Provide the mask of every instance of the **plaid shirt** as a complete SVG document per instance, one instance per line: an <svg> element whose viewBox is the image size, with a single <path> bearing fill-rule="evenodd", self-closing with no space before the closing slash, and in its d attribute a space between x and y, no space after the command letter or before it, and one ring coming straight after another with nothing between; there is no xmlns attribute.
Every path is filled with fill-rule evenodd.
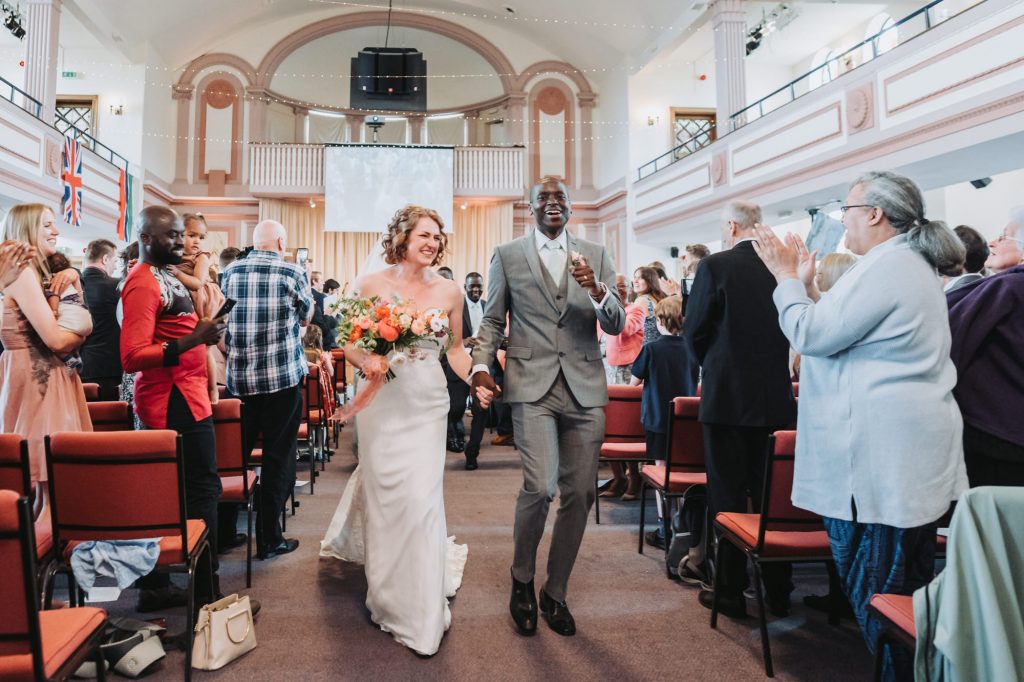
<svg viewBox="0 0 1024 682"><path fill-rule="evenodd" d="M307 274L297 265L285 262L280 255L268 251L252 250L248 256L229 265L222 274L221 287L226 298L234 299L237 303L229 316L226 338L227 354L227 388L238 396L273 393L297 385L307 373L307 364L301 340L300 323L308 319L314 306Z"/></svg>

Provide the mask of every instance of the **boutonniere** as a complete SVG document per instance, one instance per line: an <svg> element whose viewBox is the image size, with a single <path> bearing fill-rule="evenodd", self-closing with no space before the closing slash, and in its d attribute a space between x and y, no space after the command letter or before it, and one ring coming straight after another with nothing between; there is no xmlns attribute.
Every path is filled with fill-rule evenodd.
<svg viewBox="0 0 1024 682"><path fill-rule="evenodd" d="M586 260L580 252L576 251L572 251L570 256L571 260L571 263L574 268L580 267L586 264Z"/></svg>

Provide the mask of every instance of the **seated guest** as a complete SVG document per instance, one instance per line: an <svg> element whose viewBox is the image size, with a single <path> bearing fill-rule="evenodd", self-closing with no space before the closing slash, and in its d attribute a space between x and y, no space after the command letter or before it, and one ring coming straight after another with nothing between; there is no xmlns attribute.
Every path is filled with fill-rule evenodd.
<svg viewBox="0 0 1024 682"><path fill-rule="evenodd" d="M182 436L186 511L189 518L205 521L211 548L217 548L218 527L217 504L223 488L217 471L215 436L207 377L206 347L218 343L224 332L224 321L198 317L188 291L168 268L183 261L185 227L173 210L162 206L148 206L140 214L140 262L129 272L122 294L123 324L121 339L122 364L127 372L136 372L134 391L135 411L147 429L172 429ZM181 591L172 586L167 574L150 574L136 583L140 590L137 608L141 613L183 604ZM219 593L217 574L218 560L213 552L214 581L209 585L206 571L200 569L196 577L197 604L201 605L215 599Z"/></svg>
<svg viewBox="0 0 1024 682"><path fill-rule="evenodd" d="M679 296L669 296L658 303L655 311L658 330L661 336L656 340L643 346L632 366L630 386L643 384L641 418L646 434L647 455L663 466L671 416L666 410L667 404L676 397L696 395L699 378L700 367L687 348L684 339L680 336L683 326L682 304ZM647 534L646 541L653 546L663 549L665 545L664 528L660 528ZM663 511L659 504L659 515Z"/></svg>
<svg viewBox="0 0 1024 682"><path fill-rule="evenodd" d="M117 248L113 242L105 239L91 241L86 247L85 262L81 277L85 300L92 317L93 331L86 340L80 351L83 364L81 375L83 381L99 384L99 400L110 401L119 400L119 391L123 373L119 350L120 326L115 316L120 294L118 287L120 281L113 276L118 267Z"/></svg>
<svg viewBox="0 0 1024 682"><path fill-rule="evenodd" d="M970 485L1024 485L1024 422L1020 419L1024 405L1024 356L1020 353L1024 345L1024 267L1020 265L969 286L950 291L947 295L952 342L951 357L957 371L957 382L954 394L964 420L964 455Z"/></svg>
<svg viewBox="0 0 1024 682"><path fill-rule="evenodd" d="M1017 266L1024 262L1024 217L1024 206L1020 206L1010 210L1010 219L999 237L989 242L988 246L991 252L984 266L992 273L997 273Z"/></svg>
<svg viewBox="0 0 1024 682"><path fill-rule="evenodd" d="M941 278L945 281L944 291L948 293L975 281L983 279L985 263L989 256L990 252L989 248L981 234L969 226L961 225L954 229L954 232L964 245L966 252L964 266L960 274L950 277L944 276Z"/></svg>
<svg viewBox="0 0 1024 682"><path fill-rule="evenodd" d="M336 280L329 279L323 282L321 272L311 272L311 291L314 301L314 311L312 321L313 325L318 327L321 331L322 344L325 351L331 351L336 345L338 318L329 314L329 309L336 301L340 286Z"/></svg>
<svg viewBox="0 0 1024 682"><path fill-rule="evenodd" d="M881 624L867 613L869 600L877 592L909 595L933 578L937 521L968 486L964 464L961 414L952 394L957 374L950 356L950 328L945 300L934 274L962 265L965 248L946 224L926 219L921 191L910 179L887 171L863 174L852 184L842 209L848 249L862 258L823 296L813 288L814 261L800 238L789 234L784 243L767 228L758 227L757 251L779 282L774 294L781 327L794 348L805 358L801 383L792 502L823 517L839 577L870 649L874 650ZM889 678L912 679L912 657L894 647L885 658Z"/></svg>
<svg viewBox="0 0 1024 682"><path fill-rule="evenodd" d="M333 376L333 364L330 354L324 350L322 340L322 333L319 327L315 325L308 325L305 329L305 333L303 337L303 344L305 356L308 363L319 365L322 371L326 371L331 376Z"/></svg>

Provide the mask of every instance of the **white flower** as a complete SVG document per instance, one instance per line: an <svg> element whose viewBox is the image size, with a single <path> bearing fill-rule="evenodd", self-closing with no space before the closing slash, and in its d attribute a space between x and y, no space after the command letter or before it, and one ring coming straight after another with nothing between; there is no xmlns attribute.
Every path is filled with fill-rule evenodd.
<svg viewBox="0 0 1024 682"><path fill-rule="evenodd" d="M401 352L394 352L390 360L390 365L393 367L398 367L404 365L409 359L405 353Z"/></svg>
<svg viewBox="0 0 1024 682"><path fill-rule="evenodd" d="M409 327L413 319L411 315L407 314L403 314L399 316L400 324L404 327Z"/></svg>
<svg viewBox="0 0 1024 682"><path fill-rule="evenodd" d="M431 321L430 325L433 332L437 333L442 331L446 327L442 319L438 317L434 317Z"/></svg>

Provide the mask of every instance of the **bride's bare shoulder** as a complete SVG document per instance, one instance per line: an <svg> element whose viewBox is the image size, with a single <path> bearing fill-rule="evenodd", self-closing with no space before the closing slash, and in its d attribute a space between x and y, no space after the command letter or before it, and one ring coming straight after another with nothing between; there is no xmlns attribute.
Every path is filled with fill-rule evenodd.
<svg viewBox="0 0 1024 682"><path fill-rule="evenodd" d="M376 295L380 295L385 288L388 277L389 269L379 271L362 275L357 278L354 284L354 292L363 297L370 297Z"/></svg>

